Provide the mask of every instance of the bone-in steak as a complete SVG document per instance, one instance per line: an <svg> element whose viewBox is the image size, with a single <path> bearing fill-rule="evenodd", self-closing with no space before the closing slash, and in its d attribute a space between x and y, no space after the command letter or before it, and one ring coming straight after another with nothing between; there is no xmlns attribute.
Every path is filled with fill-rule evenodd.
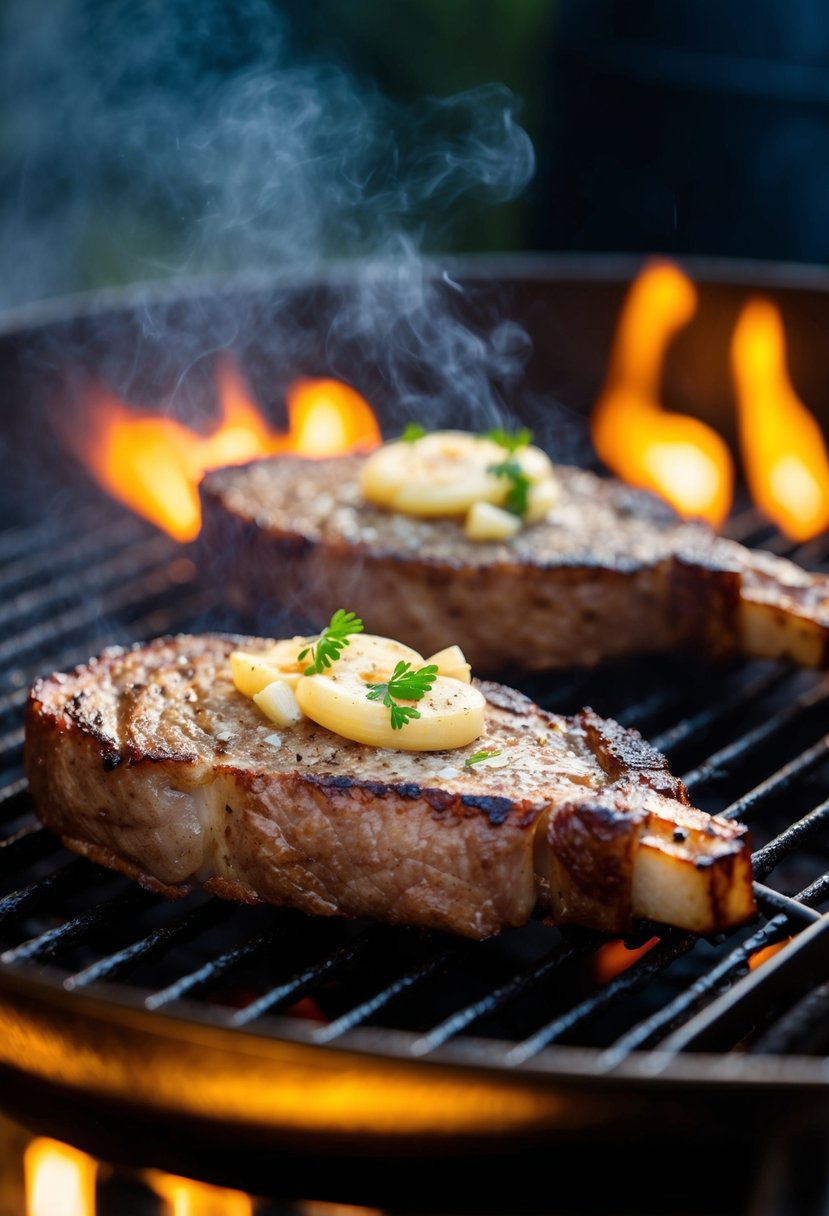
<svg viewBox="0 0 829 1216"><path fill-rule="evenodd" d="M394 637L428 655L462 638L464 653L478 672L589 666L614 655L691 649L716 660L737 653L792 660L803 665L825 666L829 655L829 578L805 572L792 562L719 537L706 524L685 522L655 496L581 469L558 467L559 499L546 517L505 541L475 541L465 538L460 518L416 518L371 504L362 498L357 481L363 456L314 461L278 457L207 474L200 487L205 515L202 542L207 569L220 569L231 599L262 633L289 625L319 629L342 603L354 608L372 633Z"/></svg>
<svg viewBox="0 0 829 1216"><path fill-rule="evenodd" d="M348 741L306 719L279 731L233 686L228 659L235 646L263 650L272 643L261 639L182 635L126 649L111 649L85 666L38 681L30 694L26 726L25 764L37 813L71 848L170 897L198 883L221 897L286 905L316 914L367 917L481 937L524 923L540 906L557 919L623 933L636 915L706 933L748 920L755 912L745 828L690 808L683 784L669 774L665 760L636 734L585 710L570 719L544 712L526 697L499 684L479 684L487 700L484 735L464 749L424 753L377 749ZM484 749L501 751L500 767L465 761Z"/></svg>

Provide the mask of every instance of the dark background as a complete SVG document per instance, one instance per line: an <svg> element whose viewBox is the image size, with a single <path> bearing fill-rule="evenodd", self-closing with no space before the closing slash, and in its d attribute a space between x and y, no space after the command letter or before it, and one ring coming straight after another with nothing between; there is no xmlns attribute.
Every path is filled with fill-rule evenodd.
<svg viewBox="0 0 829 1216"><path fill-rule="evenodd" d="M400 140L416 144L422 130L404 116L425 97L447 98L495 81L508 89L537 156L534 178L512 201L468 190L450 207L425 207L401 220L401 229L417 251L603 250L715 255L817 263L829 260L829 8L817 0L463 0L251 0L238 4L185 0L4 0L0 13L0 307L86 288L236 269L276 267L298 244L239 240L245 209L227 191L236 153L249 145L248 132L231 129L222 156L228 174L186 171L186 154L208 143L228 114L220 102L226 82L289 72L301 64L343 69L361 95L395 106L395 134L377 155L389 175ZM370 218L359 222L360 239L338 239L335 220L312 250L319 257L373 253ZM272 139L254 151L262 180L275 146ZM275 231L281 223L277 210L258 223Z"/></svg>

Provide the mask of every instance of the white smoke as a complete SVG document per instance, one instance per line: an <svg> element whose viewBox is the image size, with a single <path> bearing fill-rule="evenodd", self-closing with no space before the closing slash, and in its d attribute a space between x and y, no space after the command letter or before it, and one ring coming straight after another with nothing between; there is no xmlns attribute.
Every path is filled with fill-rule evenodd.
<svg viewBox="0 0 829 1216"><path fill-rule="evenodd" d="M6 131L0 143L0 306L55 295L77 285L314 264L335 257L387 255L405 238L411 249L437 239L462 205L479 207L510 199L527 184L533 169L533 147L515 119L516 100L498 84L404 108L333 63L298 63L280 12L264 0L8 0L0 9L0 96Z"/></svg>
<svg viewBox="0 0 829 1216"><path fill-rule="evenodd" d="M383 382L394 422L411 416L433 426L443 419L493 421L502 413L501 386L517 382L529 351L524 331L490 310L471 324L451 308L454 285L425 271L423 250L446 248L472 211L511 200L529 183L535 162L531 142L517 121L518 100L499 83L403 107L333 62L300 62L291 44L290 28L269 0L8 0L0 9L0 111L7 116L0 142L0 308L103 285L316 269L346 258L354 293L325 336L332 375L343 352L365 347ZM191 366L212 348L233 343L236 316L224 333L187 353ZM274 322L273 340L289 351L293 320L285 315ZM115 387L129 398L133 386L122 379Z"/></svg>

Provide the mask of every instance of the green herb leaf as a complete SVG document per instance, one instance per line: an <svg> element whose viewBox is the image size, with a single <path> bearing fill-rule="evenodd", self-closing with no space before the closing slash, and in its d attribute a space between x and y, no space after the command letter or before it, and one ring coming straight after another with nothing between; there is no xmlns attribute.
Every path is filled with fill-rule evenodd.
<svg viewBox="0 0 829 1216"><path fill-rule="evenodd" d="M481 762L502 755L501 749L485 749L477 752L466 759L464 763L467 767L477 764Z"/></svg>
<svg viewBox="0 0 829 1216"><path fill-rule="evenodd" d="M398 705L397 700L420 700L431 689L438 672L438 665L430 664L416 670L412 669L410 662L400 661L396 665L388 682L368 684L367 700L382 701L383 705L390 709L392 730L401 730L411 719L420 718L420 711L413 707Z"/></svg>
<svg viewBox="0 0 829 1216"><path fill-rule="evenodd" d="M410 421L406 425L402 434L401 439L403 442L412 443L426 435L426 430L421 424Z"/></svg>
<svg viewBox="0 0 829 1216"><path fill-rule="evenodd" d="M507 510L519 516L525 515L528 507L528 496L532 483L517 461L512 456L498 464L489 466L488 471L496 476L505 478L510 481L504 504Z"/></svg>
<svg viewBox="0 0 829 1216"><path fill-rule="evenodd" d="M339 658L341 652L349 643L349 635L363 632L363 621L353 613L339 608L333 615L327 627L319 636L316 642L300 651L296 659L301 662L307 655L311 655L311 664L303 670L306 676L321 673Z"/></svg>
<svg viewBox="0 0 829 1216"><path fill-rule="evenodd" d="M513 455L517 450L530 444L533 437L532 432L526 428L522 428L512 433L503 428L492 428L485 436L505 449L509 455Z"/></svg>

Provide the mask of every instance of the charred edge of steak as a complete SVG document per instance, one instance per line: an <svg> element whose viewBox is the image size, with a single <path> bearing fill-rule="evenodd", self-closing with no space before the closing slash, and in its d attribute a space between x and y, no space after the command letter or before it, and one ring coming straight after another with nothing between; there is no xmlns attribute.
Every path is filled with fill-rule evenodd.
<svg viewBox="0 0 829 1216"><path fill-rule="evenodd" d="M624 782L633 779L645 784L662 795L688 805L690 801L687 790L682 781L670 773L667 758L648 743L637 730L622 726L614 720L602 718L587 706L577 713L574 720L585 732L588 746L612 781Z"/></svg>
<svg viewBox="0 0 829 1216"><path fill-rule="evenodd" d="M538 818L538 807L534 804L527 806L502 796L464 795L437 788L419 785L415 783L383 783L340 775L336 776L305 774L303 780L324 790L348 791L357 794L363 791L372 796L380 798L394 796L407 800L423 800L438 814L448 814L454 817L467 813L482 813L492 826L500 826L511 814L524 812L524 821L528 827Z"/></svg>
<svg viewBox="0 0 829 1216"><path fill-rule="evenodd" d="M579 923L584 920L605 932L623 934L630 931L633 923L632 902L633 872L641 831L648 814L642 809L615 805L612 798L562 804L549 822L547 837L551 850L551 881L559 899L553 901L557 923Z"/></svg>

